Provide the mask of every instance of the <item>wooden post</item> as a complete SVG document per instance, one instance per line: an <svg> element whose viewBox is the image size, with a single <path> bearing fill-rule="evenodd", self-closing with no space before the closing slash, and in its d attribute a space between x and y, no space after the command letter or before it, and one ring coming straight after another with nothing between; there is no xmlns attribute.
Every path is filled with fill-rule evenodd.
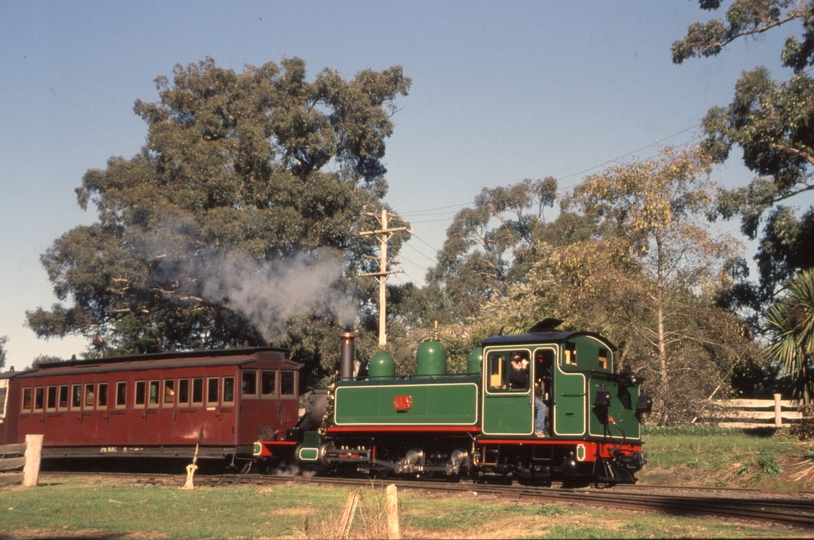
<svg viewBox="0 0 814 540"><path fill-rule="evenodd" d="M397 486L393 484L387 486L386 491L386 506L387 522L388 538L392 540L400 539L398 511Z"/></svg>
<svg viewBox="0 0 814 540"><path fill-rule="evenodd" d="M198 467L197 464L199 446L202 439L203 426L201 426L199 433L198 441L196 445L192 463L186 467L187 475L186 481L184 485L181 489L186 490L194 490L193 476Z"/></svg>
<svg viewBox="0 0 814 540"><path fill-rule="evenodd" d="M340 538L345 539L349 538L349 536L355 513L360 498L359 494L355 492L351 492L348 497L340 518L339 528Z"/></svg>
<svg viewBox="0 0 814 540"><path fill-rule="evenodd" d="M781 406L781 394L774 394L774 403L775 425L776 427L780 427L782 425Z"/></svg>
<svg viewBox="0 0 814 540"><path fill-rule="evenodd" d="M38 484L44 435L40 434L27 434L26 439L25 463L24 470L23 487L36 487Z"/></svg>

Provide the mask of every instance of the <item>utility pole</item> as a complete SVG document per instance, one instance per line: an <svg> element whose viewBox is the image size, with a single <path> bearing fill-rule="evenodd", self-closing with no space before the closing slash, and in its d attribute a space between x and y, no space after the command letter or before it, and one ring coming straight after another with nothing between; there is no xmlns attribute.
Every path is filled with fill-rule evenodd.
<svg viewBox="0 0 814 540"><path fill-rule="evenodd" d="M381 212L381 217L374 213L368 212L364 214L376 217L380 222L381 226L381 230L360 232L361 236L380 234L380 257L379 261L380 267L379 272L363 274L359 277L375 277L379 284L379 348L383 348L386 344L386 289L385 284L388 274L401 273L403 270L387 271L387 248L388 242L393 233L401 230L412 232L408 227L402 227L388 228L388 211L383 208Z"/></svg>

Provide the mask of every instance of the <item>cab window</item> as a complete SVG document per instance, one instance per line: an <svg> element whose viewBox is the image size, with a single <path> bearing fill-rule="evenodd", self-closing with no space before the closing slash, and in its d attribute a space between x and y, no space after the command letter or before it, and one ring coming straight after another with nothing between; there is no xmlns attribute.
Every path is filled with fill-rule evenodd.
<svg viewBox="0 0 814 540"><path fill-rule="evenodd" d="M598 357L598 361L600 369L607 370L609 369L609 354L608 350L604 348L600 348Z"/></svg>
<svg viewBox="0 0 814 540"><path fill-rule="evenodd" d="M529 368L530 364L528 351L492 351L487 354L486 363L487 385L489 392L526 392L529 388ZM518 368L513 367L512 362L515 357L519 359L522 367Z"/></svg>
<svg viewBox="0 0 814 540"><path fill-rule="evenodd" d="M565 366L578 367L577 358L577 349L575 343L566 343L564 348L563 355L563 363Z"/></svg>

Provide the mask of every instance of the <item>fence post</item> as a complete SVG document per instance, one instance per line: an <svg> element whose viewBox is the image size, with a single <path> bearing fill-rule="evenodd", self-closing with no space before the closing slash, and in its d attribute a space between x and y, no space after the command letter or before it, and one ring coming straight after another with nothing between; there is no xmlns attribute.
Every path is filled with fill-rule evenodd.
<svg viewBox="0 0 814 540"><path fill-rule="evenodd" d="M781 394L774 394L774 403L775 425L776 427L780 427L782 425L781 406Z"/></svg>
<svg viewBox="0 0 814 540"><path fill-rule="evenodd" d="M36 487L38 483L44 435L40 434L28 434L26 437L27 448L26 446L25 457L26 459L24 467L23 487Z"/></svg>
<svg viewBox="0 0 814 540"><path fill-rule="evenodd" d="M360 496L355 492L351 492L347 500L340 517L339 530L339 537L343 539L349 538L355 512L357 508Z"/></svg>
<svg viewBox="0 0 814 540"><path fill-rule="evenodd" d="M393 484L387 486L386 491L386 507L387 521L388 539L393 540L400 539L398 511L397 486Z"/></svg>

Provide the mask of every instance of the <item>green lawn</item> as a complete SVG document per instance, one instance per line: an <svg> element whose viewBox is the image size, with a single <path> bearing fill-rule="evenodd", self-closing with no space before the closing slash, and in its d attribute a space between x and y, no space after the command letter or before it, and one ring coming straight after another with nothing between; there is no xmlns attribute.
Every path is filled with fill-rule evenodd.
<svg viewBox="0 0 814 540"><path fill-rule="evenodd" d="M738 430L698 426L689 427L647 428L643 436L647 463L645 468L638 476L642 482L650 484L685 484L716 487L763 487L777 489L812 489L811 479L799 474L808 464L814 466L814 462L806 460L806 456L810 454L811 445L790 437L785 430L764 429L760 430Z"/></svg>
<svg viewBox="0 0 814 540"><path fill-rule="evenodd" d="M42 536L113 538L330 538L335 532L334 526L349 493L347 489L282 484L272 487L199 488L192 491L182 491L175 488L122 485L92 478L47 477L41 486L31 489L7 487L0 490L0 537L23 538ZM473 491L457 496L441 497L403 490L399 496L402 535L406 538L697 538L719 537L724 538L799 537L801 533L774 527L716 523L706 519L682 518L521 502L480 495ZM382 538L385 530L383 489L368 488L361 491L362 498L352 532L354 538Z"/></svg>

